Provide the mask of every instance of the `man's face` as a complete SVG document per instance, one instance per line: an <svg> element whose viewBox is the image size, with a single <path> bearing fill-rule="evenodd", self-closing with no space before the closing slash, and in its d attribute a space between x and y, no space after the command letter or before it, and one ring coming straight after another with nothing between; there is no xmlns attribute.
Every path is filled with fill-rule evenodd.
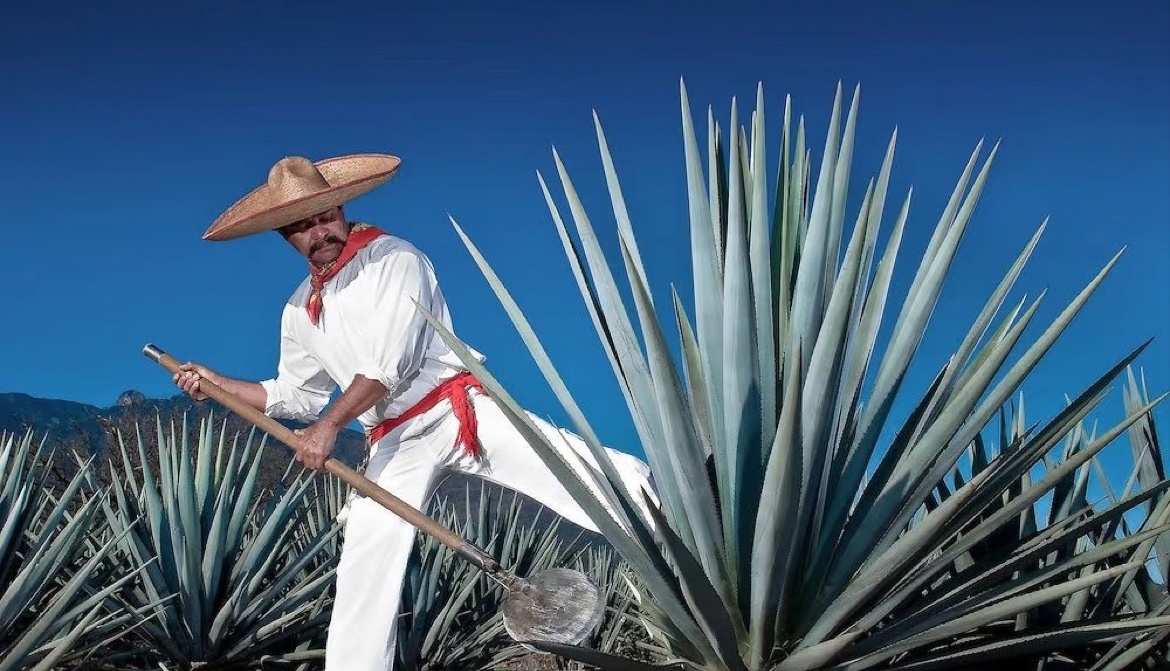
<svg viewBox="0 0 1170 671"><path fill-rule="evenodd" d="M340 254L348 236L349 228L345 218L343 209L339 206L293 223L278 229L288 242L312 263L318 266L322 266L335 260Z"/></svg>

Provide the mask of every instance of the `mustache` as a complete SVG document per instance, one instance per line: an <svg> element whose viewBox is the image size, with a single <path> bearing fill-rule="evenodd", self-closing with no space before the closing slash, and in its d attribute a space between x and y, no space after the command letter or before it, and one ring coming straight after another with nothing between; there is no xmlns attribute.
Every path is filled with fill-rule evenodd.
<svg viewBox="0 0 1170 671"><path fill-rule="evenodd" d="M313 243L310 248L309 253L312 254L329 244L336 244L340 245L344 243L340 238L334 235L327 235L327 236Z"/></svg>

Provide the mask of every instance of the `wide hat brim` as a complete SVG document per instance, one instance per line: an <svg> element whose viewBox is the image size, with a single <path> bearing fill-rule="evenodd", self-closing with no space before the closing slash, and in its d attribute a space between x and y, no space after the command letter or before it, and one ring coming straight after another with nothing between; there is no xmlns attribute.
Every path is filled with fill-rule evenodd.
<svg viewBox="0 0 1170 671"><path fill-rule="evenodd" d="M396 174L401 162L399 158L390 154L364 153L337 157L315 162L314 165L328 183L328 187L298 198L274 202L267 184L259 186L240 199L217 218L202 236L204 240L223 241L276 229L345 203L384 184Z"/></svg>

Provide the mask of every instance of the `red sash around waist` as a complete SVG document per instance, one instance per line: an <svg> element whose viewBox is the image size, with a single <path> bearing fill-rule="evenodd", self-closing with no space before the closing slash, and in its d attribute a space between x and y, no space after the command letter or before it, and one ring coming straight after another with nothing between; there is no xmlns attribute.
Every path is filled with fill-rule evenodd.
<svg viewBox="0 0 1170 671"><path fill-rule="evenodd" d="M444 399L450 399L454 414L459 424L456 446L461 446L470 455L474 456L478 454L480 445L477 434L477 420L468 395L468 387L484 392L482 384L471 372L463 372L440 384L401 415L385 420L370 430L368 439L370 444L375 443L391 431L409 420L422 414L431 409Z"/></svg>

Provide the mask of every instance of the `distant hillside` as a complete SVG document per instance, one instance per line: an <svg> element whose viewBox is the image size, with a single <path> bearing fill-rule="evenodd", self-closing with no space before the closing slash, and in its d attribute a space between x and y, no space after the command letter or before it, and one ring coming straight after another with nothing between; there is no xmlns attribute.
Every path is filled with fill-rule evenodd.
<svg viewBox="0 0 1170 671"><path fill-rule="evenodd" d="M40 398L21 393L0 392L0 433L8 432L20 435L31 429L36 440L46 439L56 448L94 456L100 475L107 478L106 459L111 449L117 449L119 433L130 449L132 460L137 463L137 435L141 434L148 457L157 451L157 424L160 420L167 431L174 421L177 430L186 420L189 432L196 430L202 420L212 415L216 435L225 428L229 441L237 433L242 441L253 431L257 440L264 435L250 423L215 401L196 402L181 393L168 398L149 398L133 389L120 394L113 405L104 408L71 401ZM263 458L258 485L270 490L287 470L293 453L276 440L269 438L270 447ZM365 452L365 438L360 432L346 429L340 437L333 456L354 468L360 468ZM470 483L478 493L479 479L455 475L441 482L436 492L437 497L457 495L462 499ZM565 520L561 525L564 535L575 536L582 530ZM541 506L528 499L524 517L534 516ZM493 484L488 484L489 493L498 496L505 490ZM294 422L281 422L290 427L304 426ZM158 461L150 459L156 469Z"/></svg>
<svg viewBox="0 0 1170 671"><path fill-rule="evenodd" d="M71 401L39 398L21 393L0 393L0 432L6 432L22 434L30 428L37 434L48 434L52 440L73 444L78 447L105 445L105 431L101 420L102 410L96 407Z"/></svg>
<svg viewBox="0 0 1170 671"><path fill-rule="evenodd" d="M215 401L196 402L184 394L162 399L148 398L139 392L130 390L120 395L112 406L103 408L71 401L40 398L21 393L0 393L0 430L22 434L31 428L38 440L45 437L55 445L97 457L95 461L104 467L107 451L118 446L118 434L133 448L140 432L150 454L155 450L158 421L168 430L172 421L179 428L186 420L189 430L195 430L201 421L212 415L216 432L223 428L226 420L226 434L230 437L239 432L243 438L255 430L258 438L263 434L251 424ZM339 439L334 456L351 466L360 464L364 450L364 438L358 431L346 430ZM263 486L271 486L284 471L293 452L272 439L274 445L262 474ZM299 423L281 422L290 427L300 427Z"/></svg>

